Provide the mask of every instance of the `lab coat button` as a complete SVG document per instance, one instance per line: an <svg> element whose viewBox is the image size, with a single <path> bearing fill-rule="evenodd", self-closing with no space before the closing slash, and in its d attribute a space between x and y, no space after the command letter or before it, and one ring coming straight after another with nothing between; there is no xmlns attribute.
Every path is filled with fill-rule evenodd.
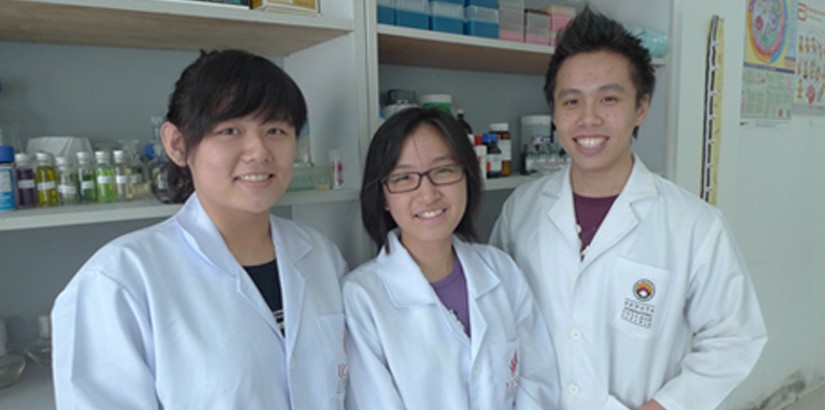
<svg viewBox="0 0 825 410"><path fill-rule="evenodd" d="M570 334L571 338L575 341L579 341L581 339L582 335L580 331L576 329L573 329Z"/></svg>
<svg viewBox="0 0 825 410"><path fill-rule="evenodd" d="M578 394L580 390L578 385L574 383L571 383L568 387L569 392L574 395Z"/></svg>

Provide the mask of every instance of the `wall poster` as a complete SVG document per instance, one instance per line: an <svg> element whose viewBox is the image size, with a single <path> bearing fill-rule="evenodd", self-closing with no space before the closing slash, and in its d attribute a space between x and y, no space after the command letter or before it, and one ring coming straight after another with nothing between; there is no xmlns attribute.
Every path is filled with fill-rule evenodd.
<svg viewBox="0 0 825 410"><path fill-rule="evenodd" d="M825 0L808 0L799 2L798 7L796 79L793 113L825 116Z"/></svg>
<svg viewBox="0 0 825 410"><path fill-rule="evenodd" d="M797 0L746 0L748 5L746 15L745 62L744 60L741 111L741 124L755 126L773 126L790 121L795 89Z"/></svg>

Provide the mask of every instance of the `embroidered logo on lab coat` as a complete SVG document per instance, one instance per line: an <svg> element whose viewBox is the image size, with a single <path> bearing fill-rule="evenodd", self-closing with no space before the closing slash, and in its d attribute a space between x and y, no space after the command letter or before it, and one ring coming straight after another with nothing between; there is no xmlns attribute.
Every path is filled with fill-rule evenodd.
<svg viewBox="0 0 825 410"><path fill-rule="evenodd" d="M518 389L519 383L519 364L518 351L515 351L511 359L509 364L510 378L506 385L506 390L508 394L514 392Z"/></svg>
<svg viewBox="0 0 825 410"><path fill-rule="evenodd" d="M650 329L652 326L656 306L649 302L655 297L655 286L651 280L645 279L640 279L633 285L632 292L636 300L626 298L622 312L621 318L627 322L645 329Z"/></svg>
<svg viewBox="0 0 825 410"><path fill-rule="evenodd" d="M648 302L654 297L655 293L655 286L650 280L646 279L641 279L635 283L633 288L633 292L637 300L644 302Z"/></svg>

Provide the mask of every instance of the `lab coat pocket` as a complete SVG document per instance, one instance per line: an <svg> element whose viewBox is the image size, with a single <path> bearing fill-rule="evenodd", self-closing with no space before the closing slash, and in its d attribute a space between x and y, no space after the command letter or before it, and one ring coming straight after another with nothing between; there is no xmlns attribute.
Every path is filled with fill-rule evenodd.
<svg viewBox="0 0 825 410"><path fill-rule="evenodd" d="M512 408L517 391L519 387L521 366L519 352L520 340L517 338L510 341L504 341L492 344L490 349L491 355L491 370L494 374L494 386L495 396L502 405L496 408Z"/></svg>
<svg viewBox="0 0 825 410"><path fill-rule="evenodd" d="M325 379L329 381L329 386L330 396L339 401L343 402L347 388L348 378L348 365L346 353L346 339L345 314L331 314L318 317L318 323L320 334L322 338L325 351L326 366Z"/></svg>
<svg viewBox="0 0 825 410"><path fill-rule="evenodd" d="M658 334L660 329L668 294L670 276L669 271L625 259L619 258L616 264L615 274L611 278L610 311L611 315L610 322L613 327L631 336L639 338L649 338Z"/></svg>

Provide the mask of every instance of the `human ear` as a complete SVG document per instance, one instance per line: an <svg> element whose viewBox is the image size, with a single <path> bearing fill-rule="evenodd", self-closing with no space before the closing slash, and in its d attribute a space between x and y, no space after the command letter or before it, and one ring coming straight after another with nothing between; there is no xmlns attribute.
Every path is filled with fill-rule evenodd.
<svg viewBox="0 0 825 410"><path fill-rule="evenodd" d="M651 96L650 94L645 94L641 99L637 105L637 117L635 125L638 126L642 124L648 115L649 111Z"/></svg>
<svg viewBox="0 0 825 410"><path fill-rule="evenodd" d="M178 127L167 121L162 124L160 132L165 151L170 160L180 167L186 167L186 161L185 146L183 136Z"/></svg>

